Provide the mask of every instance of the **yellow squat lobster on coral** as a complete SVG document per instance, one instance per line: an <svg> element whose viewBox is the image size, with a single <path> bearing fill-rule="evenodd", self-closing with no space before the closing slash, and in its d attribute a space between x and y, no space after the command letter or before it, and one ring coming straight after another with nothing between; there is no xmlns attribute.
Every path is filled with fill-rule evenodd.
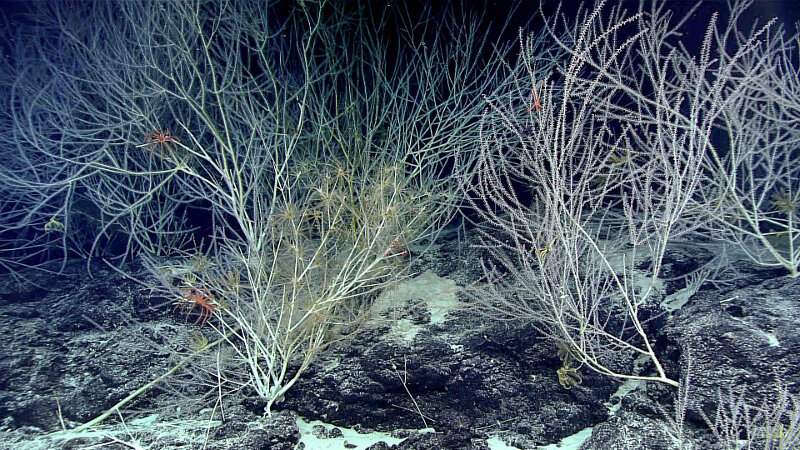
<svg viewBox="0 0 800 450"><path fill-rule="evenodd" d="M562 367L557 370L557 374L560 385L565 389L569 390L573 387L580 385L582 382L582 377L578 370L580 366L576 367L572 367L574 360L573 352L570 344L561 341L557 343L557 353L562 363Z"/></svg>

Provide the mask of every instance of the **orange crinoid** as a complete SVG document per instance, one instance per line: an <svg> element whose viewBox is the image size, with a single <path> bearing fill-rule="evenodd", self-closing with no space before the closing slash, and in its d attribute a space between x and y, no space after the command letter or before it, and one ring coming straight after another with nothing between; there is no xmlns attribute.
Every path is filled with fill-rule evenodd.
<svg viewBox="0 0 800 450"><path fill-rule="evenodd" d="M151 156L157 148L160 152L160 156L162 160L164 157L164 149L166 148L169 156L174 159L175 155L172 148L181 141L168 130L162 130L156 129L146 135L144 141L144 146L149 147Z"/></svg>
<svg viewBox="0 0 800 450"><path fill-rule="evenodd" d="M188 318L197 307L198 311L198 317L194 324L200 323L201 327L212 317L215 310L216 304L214 296L205 289L193 288L180 289L186 295L178 300L175 305L175 309L180 308L180 313Z"/></svg>

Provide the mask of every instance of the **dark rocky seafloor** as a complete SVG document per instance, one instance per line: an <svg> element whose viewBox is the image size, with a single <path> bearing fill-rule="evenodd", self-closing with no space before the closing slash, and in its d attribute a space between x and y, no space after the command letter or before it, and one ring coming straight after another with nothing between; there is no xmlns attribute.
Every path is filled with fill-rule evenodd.
<svg viewBox="0 0 800 450"><path fill-rule="evenodd" d="M243 391L224 396L221 411L215 389L190 374L204 369L202 360L133 401L99 427L78 439L56 439L46 434L85 423L174 365L200 327L180 316L169 302L98 261L88 277L85 261L70 262L63 274L35 275L35 284L19 285L6 275L0 285L0 448L83 448L91 444L108 443L102 448L129 448L114 439L152 449L284 449L307 448L432 449L546 448L617 449L676 449L668 430L676 389L651 383L625 383L583 370L582 383L567 390L560 385L555 371L561 366L555 346L527 323L490 320L467 308L461 287L480 280L483 250L446 239L414 263L415 275L378 300L373 316L355 335L331 346L313 364L268 417L263 417L263 402ZM756 405L782 387L797 394L800 377L800 279L791 280L779 272L757 268L744 259L733 263L736 275L724 283L707 283L683 304L681 276L713 257L714 245L676 244L665 265L663 296L649 306L647 326L662 362L671 377L682 378L691 366L689 397L693 403L686 417L686 441L701 449L719 448L697 410L712 414L720 401L742 393L748 402ZM146 279L147 272L135 263L123 268L135 278ZM666 312L661 302L678 307Z"/></svg>

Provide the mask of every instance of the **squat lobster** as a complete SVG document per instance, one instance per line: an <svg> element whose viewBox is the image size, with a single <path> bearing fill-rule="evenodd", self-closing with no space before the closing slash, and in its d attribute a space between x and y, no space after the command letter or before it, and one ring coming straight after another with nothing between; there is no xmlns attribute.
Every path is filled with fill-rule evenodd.
<svg viewBox="0 0 800 450"><path fill-rule="evenodd" d="M180 140L176 137L168 130L156 129L146 135L144 139L144 143L140 146L149 147L151 156L157 147L160 151L160 156L162 160L164 157L164 149L166 149L170 157L174 159L175 155L173 151L173 146L180 143Z"/></svg>

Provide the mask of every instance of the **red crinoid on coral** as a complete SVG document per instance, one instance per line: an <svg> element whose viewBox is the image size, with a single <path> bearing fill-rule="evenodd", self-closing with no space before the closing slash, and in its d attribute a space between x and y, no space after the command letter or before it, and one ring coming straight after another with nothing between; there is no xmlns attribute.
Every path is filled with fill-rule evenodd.
<svg viewBox="0 0 800 450"><path fill-rule="evenodd" d="M149 147L151 156L157 148L160 152L160 156L162 160L164 157L164 149L166 149L170 157L174 159L175 155L172 148L181 141L168 130L162 130L156 129L145 136L144 142L143 146Z"/></svg>
<svg viewBox="0 0 800 450"><path fill-rule="evenodd" d="M180 314L185 315L188 322L188 318L196 308L199 308L197 320L193 323L200 323L201 327L212 317L216 307L215 297L205 289L193 288L180 289L185 296L178 300L175 305L175 309L180 308Z"/></svg>

